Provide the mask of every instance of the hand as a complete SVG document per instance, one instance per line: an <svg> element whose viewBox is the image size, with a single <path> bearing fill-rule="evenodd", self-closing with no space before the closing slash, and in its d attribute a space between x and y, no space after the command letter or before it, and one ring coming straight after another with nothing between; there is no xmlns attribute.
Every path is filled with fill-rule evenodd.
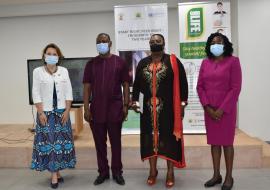
<svg viewBox="0 0 270 190"><path fill-rule="evenodd" d="M89 122L92 121L92 116L90 110L86 110L84 113L84 117L85 121Z"/></svg>
<svg viewBox="0 0 270 190"><path fill-rule="evenodd" d="M134 101L134 103L133 101L131 107L136 113L140 113L140 108L138 104Z"/></svg>
<svg viewBox="0 0 270 190"><path fill-rule="evenodd" d="M206 106L205 109L206 113L212 118L210 119L216 120L215 110L211 107L210 106Z"/></svg>
<svg viewBox="0 0 270 190"><path fill-rule="evenodd" d="M123 109L123 121L127 121L128 111L128 106L125 106L124 104Z"/></svg>
<svg viewBox="0 0 270 190"><path fill-rule="evenodd" d="M215 111L215 116L217 121L218 120L222 119L224 113L223 110L218 109Z"/></svg>
<svg viewBox="0 0 270 190"><path fill-rule="evenodd" d="M42 126L48 125L47 124L47 117L44 112L40 112L42 113L38 113L39 120Z"/></svg>
<svg viewBox="0 0 270 190"><path fill-rule="evenodd" d="M179 132L175 132L174 130L173 134L175 137L177 142L178 141L181 139L181 134Z"/></svg>
<svg viewBox="0 0 270 190"><path fill-rule="evenodd" d="M69 118L69 110L68 112L67 110L63 112L62 118L61 123L62 121L62 125L65 125L67 122Z"/></svg>

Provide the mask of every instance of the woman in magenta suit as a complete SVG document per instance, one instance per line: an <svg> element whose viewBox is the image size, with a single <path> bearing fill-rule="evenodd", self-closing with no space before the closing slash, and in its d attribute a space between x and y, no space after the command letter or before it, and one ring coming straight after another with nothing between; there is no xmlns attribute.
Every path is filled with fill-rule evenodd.
<svg viewBox="0 0 270 190"><path fill-rule="evenodd" d="M234 149L233 145L235 133L237 110L237 103L241 88L241 70L239 58L232 56L233 51L232 44L227 37L220 33L213 33L208 38L205 49L207 56L207 58L203 60L198 78L197 89L198 94L205 113L205 121L207 137L207 143L211 145L211 150L213 162L214 173L212 178L204 184L207 188L222 183L222 177L220 173L220 169L221 147L223 147L226 166L226 175L225 180L222 186L222 190L230 190L232 187L234 182L232 177L232 173L234 154Z"/></svg>

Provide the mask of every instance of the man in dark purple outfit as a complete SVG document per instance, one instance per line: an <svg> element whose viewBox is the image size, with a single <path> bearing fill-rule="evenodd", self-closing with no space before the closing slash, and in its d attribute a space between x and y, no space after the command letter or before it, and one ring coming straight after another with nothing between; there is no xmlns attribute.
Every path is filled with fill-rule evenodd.
<svg viewBox="0 0 270 190"><path fill-rule="evenodd" d="M108 34L102 33L97 36L96 44L99 55L88 62L85 68L83 81L84 85L84 110L85 112L84 117L86 121L90 122L90 126L92 131L97 153L98 169L99 175L93 185L98 185L102 183L107 179L109 179L109 167L107 157L107 132L110 140L112 155L111 167L113 178L119 185L124 185L125 183L122 173L121 150L121 137L122 121L126 118L128 113L129 93L129 84L130 78L128 72L128 68L124 61L118 56L110 53L110 48L112 43ZM91 96L91 104L89 109L89 102ZM123 86L123 98L122 93L121 86Z"/></svg>

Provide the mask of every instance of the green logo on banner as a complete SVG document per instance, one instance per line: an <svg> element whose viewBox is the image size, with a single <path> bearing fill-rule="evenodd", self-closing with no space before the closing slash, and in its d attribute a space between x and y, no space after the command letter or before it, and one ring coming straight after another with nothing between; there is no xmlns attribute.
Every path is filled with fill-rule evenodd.
<svg viewBox="0 0 270 190"><path fill-rule="evenodd" d="M190 38L196 37L200 37L202 35L203 31L203 8L194 8L190 9L187 16L188 32L188 37L192 37Z"/></svg>

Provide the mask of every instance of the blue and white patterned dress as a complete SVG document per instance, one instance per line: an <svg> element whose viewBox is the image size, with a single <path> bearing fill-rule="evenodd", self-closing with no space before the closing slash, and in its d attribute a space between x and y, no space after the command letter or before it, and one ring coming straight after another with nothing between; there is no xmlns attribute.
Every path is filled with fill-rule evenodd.
<svg viewBox="0 0 270 190"><path fill-rule="evenodd" d="M51 172L56 172L68 168L74 168L76 163L75 152L72 131L70 118L65 125L62 125L61 121L63 113L66 110L61 110L57 109L57 99L56 90L54 86L53 102L54 110L52 111L44 112L47 117L47 126L42 126L37 115L36 133L34 139L33 152L32 157L31 168L38 171L42 171L47 170Z"/></svg>

